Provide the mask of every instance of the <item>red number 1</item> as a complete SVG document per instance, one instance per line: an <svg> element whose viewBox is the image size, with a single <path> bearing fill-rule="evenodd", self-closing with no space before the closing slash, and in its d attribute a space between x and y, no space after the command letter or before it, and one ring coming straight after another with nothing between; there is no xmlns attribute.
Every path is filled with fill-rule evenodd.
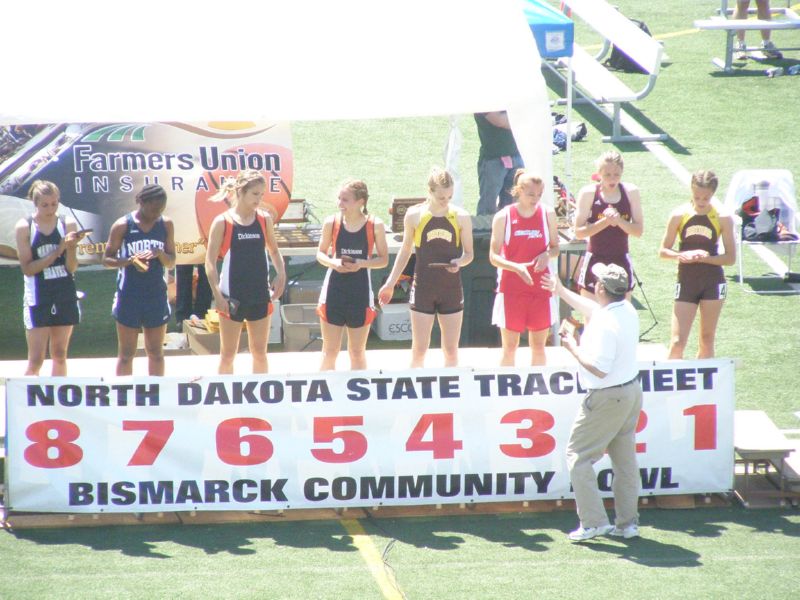
<svg viewBox="0 0 800 600"><path fill-rule="evenodd" d="M688 408L683 411L684 415L695 417L694 446L694 450L713 450L717 448L716 437L717 430L716 421L716 405L712 404L705 405L696 405Z"/></svg>

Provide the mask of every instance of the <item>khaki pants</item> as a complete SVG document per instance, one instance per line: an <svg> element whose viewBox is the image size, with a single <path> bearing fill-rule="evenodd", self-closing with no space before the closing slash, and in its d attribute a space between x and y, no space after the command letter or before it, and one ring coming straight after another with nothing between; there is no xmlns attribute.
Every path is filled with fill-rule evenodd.
<svg viewBox="0 0 800 600"><path fill-rule="evenodd" d="M568 467L576 501L578 516L584 528L604 526L609 522L599 490L593 464L602 458L606 449L612 462L613 474L613 490L617 527L624 527L638 523L638 498L641 480L635 454L635 431L642 405L642 392L640 383L636 380L626 385L589 391L585 397L571 431L566 454Z"/></svg>

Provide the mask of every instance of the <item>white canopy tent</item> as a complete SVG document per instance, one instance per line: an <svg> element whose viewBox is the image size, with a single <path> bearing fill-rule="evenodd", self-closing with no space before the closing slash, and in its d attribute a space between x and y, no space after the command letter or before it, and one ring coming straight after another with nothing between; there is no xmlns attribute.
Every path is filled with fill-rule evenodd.
<svg viewBox="0 0 800 600"><path fill-rule="evenodd" d="M200 0L139 0L122 4L100 0L49 1L9 3L0 10L4 23L4 92L0 100L1 125L62 122L255 121L303 121L451 115L507 109L516 141L527 166L552 181L552 135L547 94L535 42L523 13L521 0L406 0L397 3L380 0L228 0L223 3Z"/></svg>

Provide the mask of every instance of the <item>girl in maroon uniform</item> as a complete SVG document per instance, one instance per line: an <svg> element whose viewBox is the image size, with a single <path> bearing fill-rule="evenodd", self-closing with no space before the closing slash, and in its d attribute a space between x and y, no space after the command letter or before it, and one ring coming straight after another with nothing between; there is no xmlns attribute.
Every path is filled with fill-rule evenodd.
<svg viewBox="0 0 800 600"><path fill-rule="evenodd" d="M320 320L323 341L321 370L333 370L335 366L345 328L347 329L348 349L352 370L366 369L366 347L370 326L376 315L369 269L385 267L388 263L388 249L382 220L367 215L368 188L363 181L352 180L343 184L338 195L339 213L326 219L323 225L317 255L318 262L328 268L324 279L317 310Z"/></svg>
<svg viewBox="0 0 800 600"><path fill-rule="evenodd" d="M595 263L616 264L625 269L628 275L629 289L627 296L629 300L634 281L633 270L628 247L628 236L640 237L643 232L643 215L638 187L621 181L624 165L622 157L617 151L608 151L601 155L596 164L600 183L584 186L578 194L575 228L576 239L588 239L587 250L578 279L581 294L594 299L594 276L591 269Z"/></svg>
<svg viewBox="0 0 800 600"><path fill-rule="evenodd" d="M718 179L712 171L699 171L693 174L691 182L692 200L674 210L670 216L660 250L660 257L678 261L678 275L672 321L669 358L682 359L692 324L699 308L700 316L700 332L697 358L710 358L714 356L715 333L727 289L723 266L735 264L736 254L732 217L719 212L712 199L718 185ZM677 238L679 245L678 250L672 250ZM723 253L719 252L719 240L723 243Z"/></svg>
<svg viewBox="0 0 800 600"><path fill-rule="evenodd" d="M514 366L521 333L527 330L531 356L531 365L545 365L545 345L550 328L556 315L555 304L556 298L541 286L541 277L549 272L549 260L558 256L558 240L555 211L540 202L544 189L544 183L540 177L520 169L516 172L512 194L518 201L498 211L493 220L489 259L498 269L498 288L494 306L492 322L500 328L503 348L501 366Z"/></svg>

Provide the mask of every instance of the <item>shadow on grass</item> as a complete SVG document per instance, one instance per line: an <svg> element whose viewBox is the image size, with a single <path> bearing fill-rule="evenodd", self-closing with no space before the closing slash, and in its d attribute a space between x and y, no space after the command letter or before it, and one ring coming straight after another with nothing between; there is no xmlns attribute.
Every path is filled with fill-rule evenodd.
<svg viewBox="0 0 800 600"><path fill-rule="evenodd" d="M119 552L127 556L160 559L175 558L181 551L164 553L163 543L201 550L207 555L225 554L236 556L253 555L270 541L278 547L301 549L323 549L334 552L357 552L352 538L338 521L295 521L201 525L119 526L91 528L63 528L18 530L11 532L16 538L47 546L84 546L93 550ZM583 543L582 547L615 555L641 565L660 568L700 566L700 555L677 544L661 541L665 532L696 538L715 538L723 536L733 525L753 531L795 538L800 537L800 523L789 520L797 512L784 509L747 510L740 507L700 508L692 510L647 510L642 512L643 537L630 540L605 537ZM360 521L369 535L379 535L416 548L443 551L456 551L468 545L470 538L479 538L506 548L516 548L537 553L554 550L561 544L570 544L565 535L577 525L577 518L571 510L549 513L515 513L507 515L482 515L427 518L365 518Z"/></svg>
<svg viewBox="0 0 800 600"><path fill-rule="evenodd" d="M207 554L251 555L256 553L255 541L272 539L276 545L297 548L322 548L335 552L357 552L352 539L337 521L320 521L307 524L296 522L199 525L120 526L89 528L22 529L13 531L13 535L19 539L50 546L63 545L68 546L81 545L96 551L117 551L127 556L162 559L175 558L170 554L166 554L158 549L159 544L170 543L189 548L196 548Z"/></svg>
<svg viewBox="0 0 800 600"><path fill-rule="evenodd" d="M800 291L790 285L781 277L774 273L770 273L757 276L744 277L743 288L745 292L750 293L766 295L799 295ZM739 285L738 275L727 277L731 285Z"/></svg>
<svg viewBox="0 0 800 600"><path fill-rule="evenodd" d="M581 545L594 551L614 555L622 559L644 566L656 568L697 567L703 566L700 560L701 555L695 552L674 544L665 543L643 537L628 540L616 538L596 538Z"/></svg>

